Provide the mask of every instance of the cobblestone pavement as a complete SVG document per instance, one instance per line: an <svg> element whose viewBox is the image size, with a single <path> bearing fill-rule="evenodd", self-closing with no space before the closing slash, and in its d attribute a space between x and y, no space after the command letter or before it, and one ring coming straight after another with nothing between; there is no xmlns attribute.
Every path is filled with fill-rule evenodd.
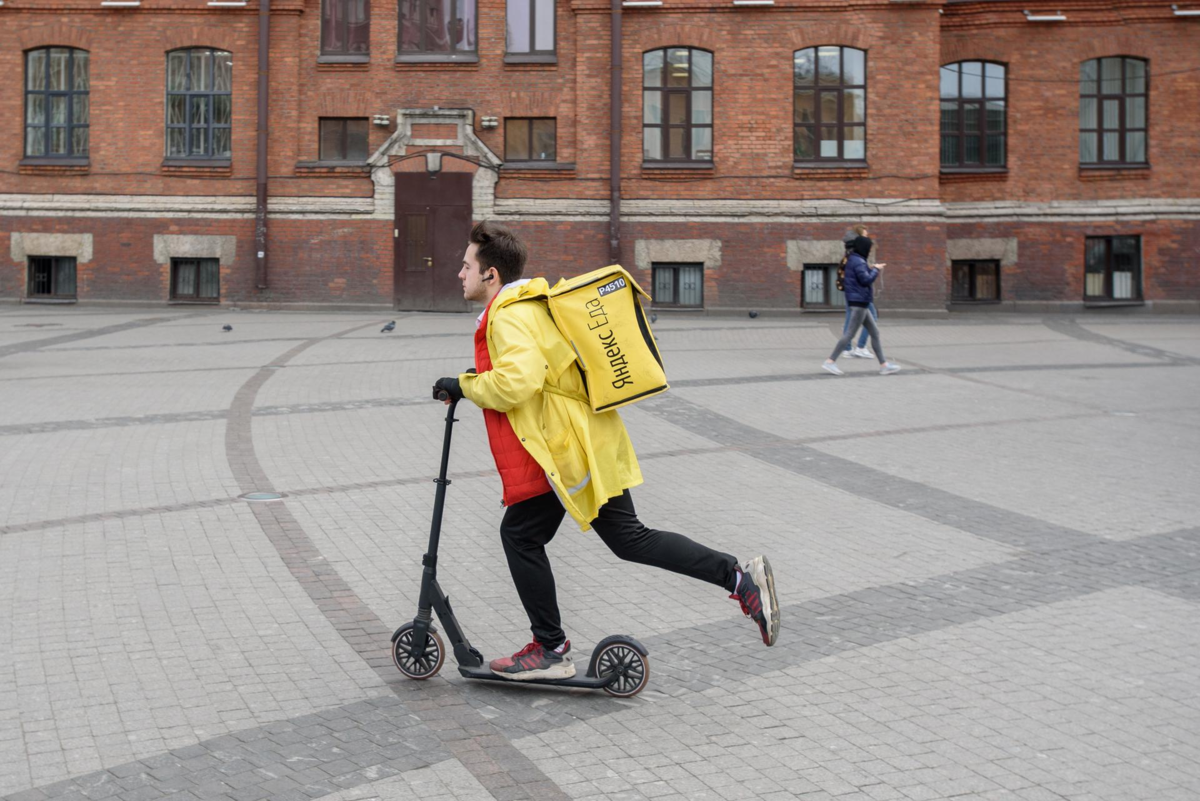
<svg viewBox="0 0 1200 801"><path fill-rule="evenodd" d="M552 547L566 627L581 656L605 634L629 631L649 646L653 678L643 695L624 701L586 692L467 683L450 666L424 684L403 680L387 656L390 631L413 616L445 414L426 398L431 380L470 364L470 315L398 315L395 334L378 333L388 315L20 307L0 309L0 798L16 800L300 799L773 799L1197 800L1200 786L1200 319L1097 313L1076 318L982 315L935 321L882 319L887 352L906 369L884 379L862 360L843 359L844 379L819 372L842 317L732 319L662 316L657 327L674 389L624 412L648 481L634 492L641 518L746 558L767 552L775 568L785 617L778 646L766 650L735 604L713 587L616 560L595 537L565 526ZM464 403L456 432L440 576L474 644L489 657L511 652L529 637L498 543L499 491L478 412ZM254 490L286 493L284 501L250 504L238 497Z"/></svg>

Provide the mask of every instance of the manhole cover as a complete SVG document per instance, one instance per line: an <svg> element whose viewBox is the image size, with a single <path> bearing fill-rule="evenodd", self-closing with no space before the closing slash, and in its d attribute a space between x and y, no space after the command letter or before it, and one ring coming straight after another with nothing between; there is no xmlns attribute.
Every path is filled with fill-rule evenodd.
<svg viewBox="0 0 1200 801"><path fill-rule="evenodd" d="M280 500L285 496L281 493L271 492L252 492L239 496L239 498L246 501L254 502L258 502Z"/></svg>

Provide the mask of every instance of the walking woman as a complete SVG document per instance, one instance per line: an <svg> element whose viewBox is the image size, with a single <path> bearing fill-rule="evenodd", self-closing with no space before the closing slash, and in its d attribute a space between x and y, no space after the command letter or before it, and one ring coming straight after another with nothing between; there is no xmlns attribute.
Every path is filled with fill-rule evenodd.
<svg viewBox="0 0 1200 801"><path fill-rule="evenodd" d="M865 326L870 338L874 353L880 364L880 375L886 375L898 372L902 367L886 360L882 349L877 322L868 310L873 302L873 284L886 264L882 263L870 266L866 262L873 245L872 239L859 235L853 242L844 270L844 293L850 313L850 320L830 357L821 367L827 372L840 376L845 374L836 364L838 357L845 351L860 327Z"/></svg>
<svg viewBox="0 0 1200 801"><path fill-rule="evenodd" d="M867 349L868 331L864 324L858 337L857 345L852 348L852 343L848 343L844 354L854 358L873 358L874 354ZM857 224L843 237L843 241L845 254L842 261L841 270L844 274L846 260L852 251L852 246L855 239L860 236L870 236L865 225ZM843 334L849 329L853 307L846 305ZM874 320L878 321L878 313L873 302L868 305L870 317Z"/></svg>

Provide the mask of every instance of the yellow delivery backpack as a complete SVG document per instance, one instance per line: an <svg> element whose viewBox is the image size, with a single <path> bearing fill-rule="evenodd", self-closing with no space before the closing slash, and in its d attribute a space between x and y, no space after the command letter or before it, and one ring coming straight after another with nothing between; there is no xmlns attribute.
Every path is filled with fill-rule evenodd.
<svg viewBox="0 0 1200 801"><path fill-rule="evenodd" d="M573 346L582 370L591 407L596 412L614 409L666 391L668 386L661 357L639 298L651 298L620 265L611 265L571 279L561 279L550 291L547 300L550 312L559 330Z"/></svg>

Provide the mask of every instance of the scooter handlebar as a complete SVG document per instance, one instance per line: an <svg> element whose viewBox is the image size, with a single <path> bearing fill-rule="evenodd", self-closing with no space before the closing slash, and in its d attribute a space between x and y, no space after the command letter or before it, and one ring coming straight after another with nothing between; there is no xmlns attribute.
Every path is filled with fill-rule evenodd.
<svg viewBox="0 0 1200 801"><path fill-rule="evenodd" d="M435 399L439 401L444 402L450 400L450 393L443 389L439 389L435 391Z"/></svg>

